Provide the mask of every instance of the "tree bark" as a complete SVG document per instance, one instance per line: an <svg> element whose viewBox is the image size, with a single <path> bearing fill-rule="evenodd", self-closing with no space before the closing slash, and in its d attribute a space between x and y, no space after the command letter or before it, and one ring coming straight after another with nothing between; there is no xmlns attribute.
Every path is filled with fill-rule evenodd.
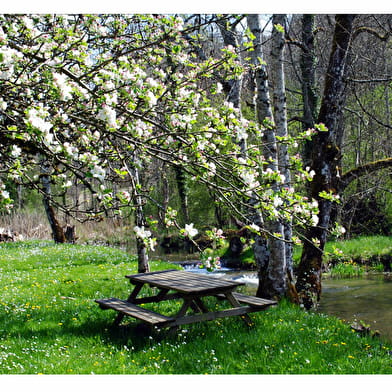
<svg viewBox="0 0 392 392"><path fill-rule="evenodd" d="M271 74L273 86L273 92L274 114L276 130L276 135L280 137L288 137L286 94L286 88L284 68L285 33L274 29L272 37L271 64ZM288 295L296 293L293 278L293 257L292 234L292 220L287 220L282 223L284 244L283 241L275 240L279 245L284 247L284 261L277 267L286 278L286 291ZM279 170L285 177L284 187L291 187L291 175L289 167L290 163L287 143L278 143L278 158ZM286 15L280 14L275 14L272 19L272 23L274 26L279 24L286 29Z"/></svg>
<svg viewBox="0 0 392 392"><path fill-rule="evenodd" d="M350 170L341 175L341 177L338 183L338 189L341 193L351 182L363 176L383 169L392 166L392 157L383 159L379 160L365 164Z"/></svg>
<svg viewBox="0 0 392 392"><path fill-rule="evenodd" d="M264 57L261 43L262 33L260 15L247 15L248 26L255 37L252 54L255 69L256 101L256 111L258 122L261 124L269 123L264 131L263 146L263 154L270 168L275 172L278 168L278 149L276 141L274 119L270 97L266 66L259 61ZM262 235L256 236L254 247L254 255L258 268L259 285L257 291L257 296L268 298L279 298L285 295L287 290L285 245L283 241L275 238L267 238ZM284 228L281 222L275 218L264 222L261 215L256 218L267 230L280 236L280 238L284 238ZM280 67L281 56L284 43L275 28L273 34L274 48L272 54L276 59L277 65ZM280 121L284 120L284 109L281 104L285 101L285 95L281 96L279 91L275 98L280 111L278 115ZM272 186L273 190L278 191L278 186L275 182ZM277 73L283 72L283 68L278 69ZM282 75L279 75L280 81L284 81ZM278 86L278 90L283 86Z"/></svg>
<svg viewBox="0 0 392 392"><path fill-rule="evenodd" d="M335 142L340 139L337 133L341 129L338 125L342 112L345 96L345 90L344 75L347 64L347 59L353 28L354 15L337 15L332 47L326 77L323 97L317 122L324 123L328 130L327 132L320 132L312 139L311 167L315 174L310 186L310 197L317 200L319 208L319 221L317 226L310 227L307 231L300 262L298 269L297 282L296 286L300 300L307 309L316 306L321 294L321 272L323 251L326 241L332 206L332 201L320 197L320 192L336 194L338 189L338 172L337 163L339 159L339 147Z"/></svg>
<svg viewBox="0 0 392 392"><path fill-rule="evenodd" d="M46 161L41 161L41 172L40 179L42 187L43 195L43 203L47 217L49 223L52 231L52 235L53 239L56 243L65 243L66 239L63 228L58 221L53 207L51 204L51 185L50 168L50 164Z"/></svg>
<svg viewBox="0 0 392 392"><path fill-rule="evenodd" d="M316 90L315 80L316 64L316 57L314 43L314 16L309 14L302 15L302 36L303 50L301 54L300 64L301 66L301 87L302 91L303 113L302 120L303 130L311 129L314 128L315 121L317 117L317 108L318 96ZM305 145L303 157L305 166L310 165L311 143L310 141L305 141Z"/></svg>
<svg viewBox="0 0 392 392"><path fill-rule="evenodd" d="M189 223L189 214L188 195L189 191L187 183L187 175L185 171L182 167L178 166L175 166L174 168L176 179L177 187L179 195L180 201L183 217L184 223Z"/></svg>
<svg viewBox="0 0 392 392"><path fill-rule="evenodd" d="M135 214L134 218L136 226L140 227L144 227L146 223L143 206L144 204L142 198L138 192L141 182L140 178L139 169L133 164L136 160L136 153L135 153L132 160L131 165L131 170L130 170L132 186L132 200L135 206ZM137 237L136 239L136 243L138 259L138 273L150 272L148 253L146 245L142 239Z"/></svg>
<svg viewBox="0 0 392 392"><path fill-rule="evenodd" d="M242 78L242 74L236 78L227 81L223 81L223 86L224 90L227 95L227 101L233 103L234 108L241 108ZM217 23L220 30L225 46L231 45L238 51L239 45L237 35L235 30L228 29L224 22L219 19Z"/></svg>

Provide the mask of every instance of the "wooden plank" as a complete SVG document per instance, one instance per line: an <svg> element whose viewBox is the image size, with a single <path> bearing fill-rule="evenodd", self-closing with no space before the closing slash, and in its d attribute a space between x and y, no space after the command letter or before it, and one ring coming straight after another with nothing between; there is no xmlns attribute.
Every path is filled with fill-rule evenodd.
<svg viewBox="0 0 392 392"><path fill-rule="evenodd" d="M163 324L162 326L167 327L174 327L186 324L190 324L198 322L211 321L220 318L245 315L248 313L259 311L255 308L250 306L240 306L242 307L233 308L220 311L211 312L185 316L183 317L176 317L174 321L170 321Z"/></svg>
<svg viewBox="0 0 392 392"><path fill-rule="evenodd" d="M135 274L133 275L126 275L125 277L129 279L141 277L148 277L150 276L173 271L178 271L174 269L170 269L172 270L164 270L151 272Z"/></svg>
<svg viewBox="0 0 392 392"><path fill-rule="evenodd" d="M276 301L243 294L242 293L232 292L233 297L240 303L249 305L255 307L261 308L265 308L269 306L275 305L279 302ZM222 300L227 299L227 297L223 294L219 294L215 296Z"/></svg>
<svg viewBox="0 0 392 392"><path fill-rule="evenodd" d="M126 301L115 298L109 298L107 299L94 300L99 304L101 308L106 309L111 309L116 310L124 314L154 325L168 322L174 320L173 318L165 316L155 312L130 303Z"/></svg>
<svg viewBox="0 0 392 392"><path fill-rule="evenodd" d="M129 278L131 283L145 283L151 286L172 290L185 294L210 295L235 288L240 285L243 285L244 283L226 279L184 271L174 270L167 271L161 271L160 273L131 275L125 276Z"/></svg>
<svg viewBox="0 0 392 392"><path fill-rule="evenodd" d="M146 297L142 297L133 299L131 302L135 304L144 304L158 302L169 300L177 299L181 299L185 297L184 296L180 294L176 293L171 293L173 294L166 294L165 296L157 295Z"/></svg>
<svg viewBox="0 0 392 392"><path fill-rule="evenodd" d="M233 292L232 294L238 302L246 304L255 307L262 307L262 308L277 304L279 302L272 300L270 300L253 296L246 295L241 293Z"/></svg>

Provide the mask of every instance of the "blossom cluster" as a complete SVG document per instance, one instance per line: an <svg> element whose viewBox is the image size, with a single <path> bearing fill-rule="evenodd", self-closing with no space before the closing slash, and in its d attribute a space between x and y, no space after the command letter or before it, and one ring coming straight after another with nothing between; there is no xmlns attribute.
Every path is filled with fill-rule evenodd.
<svg viewBox="0 0 392 392"><path fill-rule="evenodd" d="M138 227L140 226L135 226L133 230L134 230L136 237L137 238L143 241L148 248L153 251L154 251L155 247L157 244L156 239L152 237L152 232L148 230L146 230L144 226Z"/></svg>
<svg viewBox="0 0 392 392"><path fill-rule="evenodd" d="M209 256L205 259L202 259L201 263L200 264L200 268L205 268L208 272L212 272L213 271L221 268L221 264L220 257L218 256L215 257Z"/></svg>

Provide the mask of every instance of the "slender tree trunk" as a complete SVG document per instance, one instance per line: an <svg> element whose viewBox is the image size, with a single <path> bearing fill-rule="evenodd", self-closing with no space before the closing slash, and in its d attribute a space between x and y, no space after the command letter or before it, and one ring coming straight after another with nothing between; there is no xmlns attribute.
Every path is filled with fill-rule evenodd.
<svg viewBox="0 0 392 392"><path fill-rule="evenodd" d="M242 80L242 74L236 78L228 80L223 82L224 89L227 94L227 101L232 103L234 107L240 109L241 105ZM238 41L237 35L235 30L229 29L227 27L222 21L218 21L218 26L220 30L225 46L231 45L238 50L240 44Z"/></svg>
<svg viewBox="0 0 392 392"><path fill-rule="evenodd" d="M166 169L168 168L164 167L159 167L160 174L159 178L160 176L161 183L160 185L162 197L162 209L158 209L158 211L159 223L163 230L166 229L165 221L165 217L168 209L170 199L170 195L169 182L167 176Z"/></svg>
<svg viewBox="0 0 392 392"><path fill-rule="evenodd" d="M314 45L314 16L306 13L302 18L302 41L304 48L301 54L301 59L300 63L301 67L301 78L303 109L303 129L305 130L314 128L315 120L317 117L317 109L318 95L316 91L315 79L316 67L316 55ZM311 142L306 140L303 157L305 166L310 166Z"/></svg>
<svg viewBox="0 0 392 392"><path fill-rule="evenodd" d="M265 65L258 63L263 57L261 38L262 33L260 17L256 14L247 15L247 22L250 30L255 37L253 44L252 61L256 68L254 77L255 81L255 104L257 117L261 123L267 117L272 118L272 113L270 103ZM253 247L254 256L258 271L258 275L259 283L256 295L259 297L271 297L266 289L265 281L267 280L270 255L267 236L263 234L255 236ZM260 212L255 208L251 217L253 223L260 227L264 227L265 223ZM257 204L257 199L252 199L251 204Z"/></svg>
<svg viewBox="0 0 392 392"><path fill-rule="evenodd" d="M339 147L335 143L340 138L337 134L345 96L344 72L347 65L347 58L353 27L354 15L336 15L335 29L329 63L325 81L324 93L318 118L318 123L324 123L329 132L319 132L313 139L312 143L311 166L315 173L310 189L310 197L318 201L319 207L319 221L317 226L310 227L306 234L307 241L305 241L298 270L297 283L297 289L301 301L306 308L314 307L320 299L321 291L321 272L323 251L327 238L327 231L329 226L332 206L332 201L320 197L320 192L337 194L337 163L339 159Z"/></svg>
<svg viewBox="0 0 392 392"><path fill-rule="evenodd" d="M275 172L278 168L278 151L275 134L274 120L269 92L268 78L265 65L259 62L264 57L261 43L262 33L260 15L247 15L248 26L255 37L252 55L255 68L255 83L257 92L256 97L256 110L258 122L261 124L269 123L264 131L263 152L265 158L270 168ZM258 285L257 296L269 298L285 296L287 290L285 245L283 241L273 238L268 239L263 236L257 236L255 240L254 249L254 254L258 267L259 287ZM278 220L274 219L263 222L261 215L254 214L256 218L268 231L279 234L284 239L284 229L282 223ZM279 45L276 33L276 29L274 29L274 42L277 46L277 51L279 52ZM278 186L276 183L272 185L273 190L278 190Z"/></svg>
<svg viewBox="0 0 392 392"><path fill-rule="evenodd" d="M43 193L43 203L45 210L52 232L52 237L56 243L65 243L66 241L65 235L62 227L58 221L53 207L51 204L51 178L50 173L51 165L46 161L41 161L41 172L40 179L42 187Z"/></svg>
<svg viewBox="0 0 392 392"><path fill-rule="evenodd" d="M280 137L288 137L287 115L284 64L285 34L274 29L272 37L271 64L271 74L273 85L273 94L274 112L276 131L276 135ZM292 235L292 220L287 220L282 222L283 228L283 237L286 242L279 241L284 247L285 261L276 267L287 279L288 294L295 294L295 288L293 278L293 258ZM278 156L279 170L285 177L285 187L291 187L291 178L288 146L285 142L278 144ZM286 15L278 14L272 16L272 25L280 25L286 29Z"/></svg>
<svg viewBox="0 0 392 392"><path fill-rule="evenodd" d="M131 171L132 179L131 177L132 185L132 199L135 206L135 225L139 227L145 227L146 223L143 207L144 203L142 197L138 193L138 188L141 183L140 176L138 168L131 163L132 167ZM137 237L136 239L136 243L138 259L138 272L141 273L150 272L148 253L146 245L142 239ZM136 161L136 157L134 155L132 163Z"/></svg>

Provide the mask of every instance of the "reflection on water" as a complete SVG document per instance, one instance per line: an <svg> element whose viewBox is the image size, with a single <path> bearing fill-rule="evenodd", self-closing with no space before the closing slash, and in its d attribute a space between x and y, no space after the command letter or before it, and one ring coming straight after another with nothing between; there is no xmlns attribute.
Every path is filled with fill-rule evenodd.
<svg viewBox="0 0 392 392"><path fill-rule="evenodd" d="M350 322L357 320L362 321L370 325L371 330L379 330L382 336L392 340L392 284L391 275L385 274L369 274L365 277L360 279L326 279L323 283L323 291L319 309L320 312L333 315Z"/></svg>
<svg viewBox="0 0 392 392"><path fill-rule="evenodd" d="M347 279L324 279L322 295L318 311L327 314L332 315L351 323L354 321L361 321L370 325L371 330L379 330L382 336L392 341L392 275L388 274L369 274L361 278ZM245 271L236 271L222 268L222 270L210 274L240 281L246 284L248 293L252 295L256 293L258 282L257 276L255 272ZM185 266L186 269L194 272L205 273L207 271L197 268L196 264Z"/></svg>

